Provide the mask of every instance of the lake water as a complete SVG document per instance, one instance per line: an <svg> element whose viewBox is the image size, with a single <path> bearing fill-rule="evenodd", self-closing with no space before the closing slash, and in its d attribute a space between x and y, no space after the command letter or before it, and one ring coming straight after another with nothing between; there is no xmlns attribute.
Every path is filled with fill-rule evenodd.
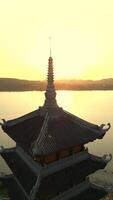
<svg viewBox="0 0 113 200"><path fill-rule="evenodd" d="M110 129L102 140L96 140L95 142L87 144L89 151L90 152L97 155L109 154L110 152L113 156L113 91L58 91L57 94L57 99L59 106L68 111L90 122L95 123L100 125L100 124L104 123L106 124L110 122L111 124L111 129ZM39 106L43 105L44 99L44 92L0 92L0 119L6 119L6 120L14 118L37 109ZM14 141L12 141L0 128L0 146L9 147L11 147L15 145ZM9 170L2 158L0 158L0 172L4 172L8 174ZM107 168L108 170L113 171L113 160L108 164Z"/></svg>

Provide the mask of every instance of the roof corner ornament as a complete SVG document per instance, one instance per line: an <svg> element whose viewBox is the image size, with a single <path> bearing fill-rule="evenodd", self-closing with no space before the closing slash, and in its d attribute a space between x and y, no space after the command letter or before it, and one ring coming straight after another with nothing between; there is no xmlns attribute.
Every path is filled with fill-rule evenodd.
<svg viewBox="0 0 113 200"><path fill-rule="evenodd" d="M1 122L0 123L1 126L6 124L6 120L4 119L0 119L3 121Z"/></svg>
<svg viewBox="0 0 113 200"><path fill-rule="evenodd" d="M109 127L104 128L106 125L105 124L101 124L100 126L100 130L104 131L102 132L106 132L111 128L111 124L109 122L107 125Z"/></svg>

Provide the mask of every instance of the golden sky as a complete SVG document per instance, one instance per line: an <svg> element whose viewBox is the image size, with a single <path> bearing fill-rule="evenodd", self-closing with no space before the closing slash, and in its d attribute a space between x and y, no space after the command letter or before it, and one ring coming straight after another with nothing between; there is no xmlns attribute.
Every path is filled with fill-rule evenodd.
<svg viewBox="0 0 113 200"><path fill-rule="evenodd" d="M49 53L49 36L52 36L52 55L54 59L55 75L57 79L99 79L113 77L113 0L0 0L0 77L12 77L24 79L29 79L34 80L46 78L47 65Z"/></svg>

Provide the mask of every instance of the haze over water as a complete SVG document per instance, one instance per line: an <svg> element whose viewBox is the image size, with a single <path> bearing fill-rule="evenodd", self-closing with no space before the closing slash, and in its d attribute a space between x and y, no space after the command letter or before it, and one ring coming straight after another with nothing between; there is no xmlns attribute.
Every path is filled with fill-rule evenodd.
<svg viewBox="0 0 113 200"><path fill-rule="evenodd" d="M112 129L113 123L113 91L57 91L57 99L59 106L68 111L88 121L97 124L101 125L99 124L105 123L106 124L110 122L111 124L111 128L106 134L102 140L97 140L92 143L88 143L89 152L94 153L92 154L100 155L112 153L113 156L113 127ZM25 114L34 110L38 109L38 107L43 105L44 99L44 92L0 92L0 118L3 119L3 118L7 120L15 118ZM15 144L0 128L0 146L9 147L15 146ZM0 171L8 172L8 169L4 163L3 160L0 160ZM113 163L111 160L111 162L108 167L108 168L113 169Z"/></svg>

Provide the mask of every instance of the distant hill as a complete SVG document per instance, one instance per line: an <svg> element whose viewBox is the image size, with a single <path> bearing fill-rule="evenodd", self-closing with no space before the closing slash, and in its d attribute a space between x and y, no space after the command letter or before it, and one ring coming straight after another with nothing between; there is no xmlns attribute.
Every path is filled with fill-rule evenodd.
<svg viewBox="0 0 113 200"><path fill-rule="evenodd" d="M56 89L59 90L113 90L113 78L107 78L109 79L95 80L97 81L91 80L60 80L55 82ZM0 91L42 91L46 89L46 81L36 81L24 80L9 78L0 78Z"/></svg>
<svg viewBox="0 0 113 200"><path fill-rule="evenodd" d="M34 81L24 80L9 78L0 78L0 91L25 91L40 90L44 90L45 88L46 83L43 81Z"/></svg>

